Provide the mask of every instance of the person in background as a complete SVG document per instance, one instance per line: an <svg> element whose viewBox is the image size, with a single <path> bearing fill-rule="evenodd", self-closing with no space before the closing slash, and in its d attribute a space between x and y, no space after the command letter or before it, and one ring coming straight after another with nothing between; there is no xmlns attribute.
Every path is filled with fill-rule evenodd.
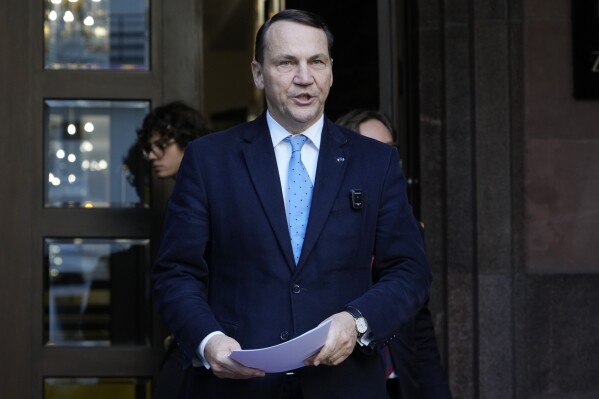
<svg viewBox="0 0 599 399"><path fill-rule="evenodd" d="M144 118L141 128L137 131L138 141L142 146L144 154L151 163L153 172L160 178L171 178L175 179L187 144L193 140L208 133L207 125L201 113L180 101L176 101L155 108Z"/></svg>
<svg viewBox="0 0 599 399"><path fill-rule="evenodd" d="M361 109L354 109L339 117L334 123L338 124L359 133L364 136L369 137L392 146L396 144L396 141L394 131L390 122L381 112L375 110Z"/></svg>
<svg viewBox="0 0 599 399"><path fill-rule="evenodd" d="M441 362L430 311L425 304L416 316L412 324L402 329L395 339L387 343L388 351L383 348L383 358L386 362L385 366L388 377L387 384L390 399L447 399L451 398L448 382ZM355 131L364 136L372 138L391 146L396 146L397 140L396 134L388 118L380 112L375 110L355 109L337 118L336 123Z"/></svg>
<svg viewBox="0 0 599 399"><path fill-rule="evenodd" d="M160 178L176 178L185 149L190 142L199 137L209 133L206 122L200 112L181 101L175 101L155 108L145 116L141 127L137 132L138 139L134 147L141 147L145 158L150 162L154 173ZM182 368L182 354L172 334L164 340L165 352L160 368L160 372L152 385L152 398L157 399L179 399L189 373ZM134 178L132 184L137 185ZM128 165L130 170L134 166Z"/></svg>
<svg viewBox="0 0 599 399"><path fill-rule="evenodd" d="M225 398L263 399L278 398L326 399L345 398L387 398L384 373L377 347L381 347L413 319L428 297L431 276L419 227L408 202L406 180L401 171L397 151L337 125L324 116L325 102L333 83L332 60L333 35L325 22L317 14L288 8L274 15L257 31L255 55L251 65L255 86L265 93L267 110L254 120L196 140L187 147L168 206L159 254L152 271L155 305L182 347L185 367L194 366L186 393L188 398L220 399ZM242 365L230 357L231 351L267 347L286 342L327 320L331 323L324 345L299 368L271 373Z"/></svg>

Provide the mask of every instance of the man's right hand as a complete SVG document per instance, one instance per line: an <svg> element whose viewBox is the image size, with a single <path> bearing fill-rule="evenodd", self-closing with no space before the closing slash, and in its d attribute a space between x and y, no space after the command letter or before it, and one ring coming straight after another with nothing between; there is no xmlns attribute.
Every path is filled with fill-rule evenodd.
<svg viewBox="0 0 599 399"><path fill-rule="evenodd" d="M230 353L234 350L240 350L241 348L238 342L232 338L222 334L218 334L209 339L204 349L204 355L206 360L210 365L212 372L219 378L245 379L265 376L265 372L257 369L245 367L229 357Z"/></svg>

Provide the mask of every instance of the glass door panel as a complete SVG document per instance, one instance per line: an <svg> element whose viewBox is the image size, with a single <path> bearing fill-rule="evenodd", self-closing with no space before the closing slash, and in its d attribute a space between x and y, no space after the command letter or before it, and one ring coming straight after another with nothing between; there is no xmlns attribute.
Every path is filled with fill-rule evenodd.
<svg viewBox="0 0 599 399"><path fill-rule="evenodd" d="M44 399L57 399L74 398L97 399L150 399L150 388L151 384L149 379L131 378L44 378Z"/></svg>
<svg viewBox="0 0 599 399"><path fill-rule="evenodd" d="M149 207L149 166L136 142L136 131L149 109L149 101L104 101L82 100L45 100L45 167L46 171L45 192L45 207L50 208L74 207L93 208L114 208Z"/></svg>
<svg viewBox="0 0 599 399"><path fill-rule="evenodd" d="M150 345L150 318L149 281L150 241L146 239L64 239L46 238L45 242L44 333L44 342L46 346L89 346Z"/></svg>
<svg viewBox="0 0 599 399"><path fill-rule="evenodd" d="M46 0L44 12L44 69L118 69L149 70L149 0Z"/></svg>

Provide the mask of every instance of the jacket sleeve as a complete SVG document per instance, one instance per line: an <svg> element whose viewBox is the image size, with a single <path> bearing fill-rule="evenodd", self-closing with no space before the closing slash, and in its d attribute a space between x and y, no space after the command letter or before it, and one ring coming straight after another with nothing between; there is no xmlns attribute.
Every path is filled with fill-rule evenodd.
<svg viewBox="0 0 599 399"><path fill-rule="evenodd" d="M203 338L210 333L221 329L207 303L208 287L208 267L203 256L210 239L210 231L208 202L199 163L201 158L198 154L198 147L194 141L187 148L179 170L176 183L168 205L159 254L152 271L154 302L167 327L172 331L179 342L185 356L185 364L189 364Z"/></svg>
<svg viewBox="0 0 599 399"><path fill-rule="evenodd" d="M374 258L372 269L373 286L364 294L350 304L360 310L367 320L379 347L386 344L397 335L399 331L414 322L414 319L427 300L432 276L425 253L423 240L419 225L413 215L412 209L408 201L406 180L401 169L397 152L390 149L385 177L381 190L375 229Z"/></svg>

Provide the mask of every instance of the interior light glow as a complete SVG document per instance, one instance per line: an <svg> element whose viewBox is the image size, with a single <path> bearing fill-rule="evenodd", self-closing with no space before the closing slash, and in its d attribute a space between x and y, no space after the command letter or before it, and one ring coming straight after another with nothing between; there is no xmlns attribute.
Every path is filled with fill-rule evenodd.
<svg viewBox="0 0 599 399"><path fill-rule="evenodd" d="M59 149L56 153L56 157L60 159L63 159L65 156L65 151L63 149Z"/></svg>
<svg viewBox="0 0 599 399"><path fill-rule="evenodd" d="M108 32L106 28L102 27L95 27L94 29L94 33L97 38L102 38L107 36L108 34Z"/></svg>
<svg viewBox="0 0 599 399"><path fill-rule="evenodd" d="M60 178L56 177L54 177L51 182L52 185L54 186L58 186L62 183L61 182Z"/></svg>
<svg viewBox="0 0 599 399"><path fill-rule="evenodd" d="M95 128L94 124L90 122L86 122L84 126L84 130L89 133L93 132Z"/></svg>
<svg viewBox="0 0 599 399"><path fill-rule="evenodd" d="M48 19L55 22L58 17L58 15L56 11L52 10L53 11L50 11L48 15Z"/></svg>
<svg viewBox="0 0 599 399"><path fill-rule="evenodd" d="M94 17L88 16L83 20L84 25L89 26L93 26L95 22L93 18Z"/></svg>
<svg viewBox="0 0 599 399"><path fill-rule="evenodd" d="M68 134L73 135L75 134L77 130L75 125L73 124L69 124L67 128L67 130Z"/></svg>
<svg viewBox="0 0 599 399"><path fill-rule="evenodd" d="M82 141L80 145L80 151L83 152L89 152L93 151L93 145L90 141L84 140L86 141Z"/></svg>
<svg viewBox="0 0 599 399"><path fill-rule="evenodd" d="M72 22L74 21L74 17L73 13L69 10L70 11L66 11L63 17L63 20L68 23Z"/></svg>
<svg viewBox="0 0 599 399"><path fill-rule="evenodd" d="M67 158L69 162L73 163L74 162L75 162L77 158L76 155L71 153L72 154L69 154Z"/></svg>
<svg viewBox="0 0 599 399"><path fill-rule="evenodd" d="M70 174L68 177L68 180L70 184L74 183L77 179L75 175L74 174Z"/></svg>

